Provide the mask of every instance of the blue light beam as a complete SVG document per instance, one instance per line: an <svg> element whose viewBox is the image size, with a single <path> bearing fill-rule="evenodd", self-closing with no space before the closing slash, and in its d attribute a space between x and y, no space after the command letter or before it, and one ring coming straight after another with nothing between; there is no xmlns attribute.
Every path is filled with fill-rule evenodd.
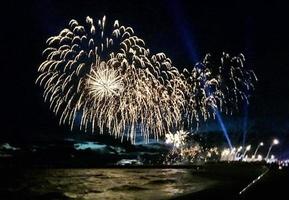
<svg viewBox="0 0 289 200"><path fill-rule="evenodd" d="M222 116L221 116L219 111L217 110L215 110L216 115L217 117L218 123L219 123L225 137L230 148L231 149L233 148L231 142L231 141L227 132L227 130L223 121Z"/></svg>
<svg viewBox="0 0 289 200"><path fill-rule="evenodd" d="M197 52L197 44L188 28L184 15L183 16L184 11L177 0L171 0L169 5L173 15L175 24L176 24L181 36L182 41L184 44L190 55L190 57L193 62L193 63L197 63L200 59ZM222 129L224 135L230 148L232 148L232 145L224 123L220 114L219 110L215 110L217 117L218 122L220 125ZM210 91L206 91L206 92L210 94Z"/></svg>

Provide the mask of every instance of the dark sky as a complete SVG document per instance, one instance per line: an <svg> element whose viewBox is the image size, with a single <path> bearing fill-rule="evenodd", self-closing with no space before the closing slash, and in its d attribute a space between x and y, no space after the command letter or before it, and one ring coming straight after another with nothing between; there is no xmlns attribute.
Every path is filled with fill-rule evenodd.
<svg viewBox="0 0 289 200"><path fill-rule="evenodd" d="M47 104L43 103L41 96L41 90L34 84L37 74L37 67L42 61L41 53L45 46L45 42L48 37L58 34L68 23L70 19L74 18L81 21L88 15L94 18L100 18L105 14L108 20L120 19L121 24L133 27L137 35L145 40L147 45L153 53L164 52L171 58L176 66L185 67L192 66L196 60L200 60L208 52L219 55L224 51L233 54L244 53L247 59L247 65L254 69L260 80L249 107L249 124L252 129L250 134L264 134L269 138L274 135L288 139L289 127L288 119L289 115L289 33L288 28L289 8L286 4L275 1L268 3L237 1L229 3L221 3L217 1L175 1L171 0L151 1L132 1L84 0L76 2L69 0L60 1L54 0L12 1L1 6L8 12L1 12L1 59L2 105L2 127L0 139L12 139L20 141L24 141L35 136L46 136L70 134L65 127L59 127L57 118L49 110ZM235 124L234 120L230 119L227 124Z"/></svg>

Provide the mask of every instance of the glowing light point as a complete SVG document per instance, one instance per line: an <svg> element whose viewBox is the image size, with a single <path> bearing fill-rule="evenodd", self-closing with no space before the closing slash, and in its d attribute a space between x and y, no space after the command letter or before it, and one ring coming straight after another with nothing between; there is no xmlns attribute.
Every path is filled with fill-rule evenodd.
<svg viewBox="0 0 289 200"><path fill-rule="evenodd" d="M251 145L249 145L246 147L246 151L249 151L251 149Z"/></svg>
<svg viewBox="0 0 289 200"><path fill-rule="evenodd" d="M259 145L261 146L264 146L264 143L262 142L261 141Z"/></svg>
<svg viewBox="0 0 289 200"><path fill-rule="evenodd" d="M278 139L274 139L273 141L273 145L278 145L279 144L279 140Z"/></svg>

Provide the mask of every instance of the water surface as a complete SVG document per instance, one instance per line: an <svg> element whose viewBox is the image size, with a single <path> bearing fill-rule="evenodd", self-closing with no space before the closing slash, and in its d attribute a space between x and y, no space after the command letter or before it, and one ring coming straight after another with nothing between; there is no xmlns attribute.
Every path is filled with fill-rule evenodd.
<svg viewBox="0 0 289 200"><path fill-rule="evenodd" d="M32 199L68 199L93 200L97 199L112 200L122 199L127 200L168 199L182 195L197 192L208 188L216 184L216 181L196 175L189 169L41 169L35 170L27 170L18 174L17 172L11 174L11 179L7 176L8 181L1 181L1 192L5 191L11 197L12 193L15 198Z"/></svg>

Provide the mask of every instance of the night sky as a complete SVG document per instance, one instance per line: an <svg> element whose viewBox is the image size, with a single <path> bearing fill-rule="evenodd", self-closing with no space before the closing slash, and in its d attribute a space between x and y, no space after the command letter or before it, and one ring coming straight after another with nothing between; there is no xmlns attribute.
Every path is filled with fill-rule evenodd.
<svg viewBox="0 0 289 200"><path fill-rule="evenodd" d="M220 56L223 51L236 55L243 52L247 59L246 66L254 69L259 79L256 89L252 94L251 103L248 109L248 139L264 138L268 140L277 135L282 141L282 149L286 153L289 136L289 80L289 36L288 21L289 17L288 6L275 1L269 4L240 1L233 3L224 3L204 1L156 1L123 1L85 0L74 3L70 0L61 1L53 0L34 1L11 1L0 7L8 12L1 12L1 102L1 123L0 140L7 141L25 142L35 138L68 137L70 133L67 127L58 127L58 118L48 109L48 104L43 102L41 89L34 83L37 76L37 68L43 59L41 54L45 47L45 42L48 37L58 34L68 23L73 18L83 22L88 15L96 19L106 15L108 21L119 20L121 24L133 27L135 34L144 39L152 53L163 52L172 59L174 65L180 68L193 66L194 62L201 60L206 53L211 53L216 56ZM228 127L242 127L246 110L242 109L234 117L226 118L225 122ZM206 127L208 131L213 131L219 127L210 122Z"/></svg>

